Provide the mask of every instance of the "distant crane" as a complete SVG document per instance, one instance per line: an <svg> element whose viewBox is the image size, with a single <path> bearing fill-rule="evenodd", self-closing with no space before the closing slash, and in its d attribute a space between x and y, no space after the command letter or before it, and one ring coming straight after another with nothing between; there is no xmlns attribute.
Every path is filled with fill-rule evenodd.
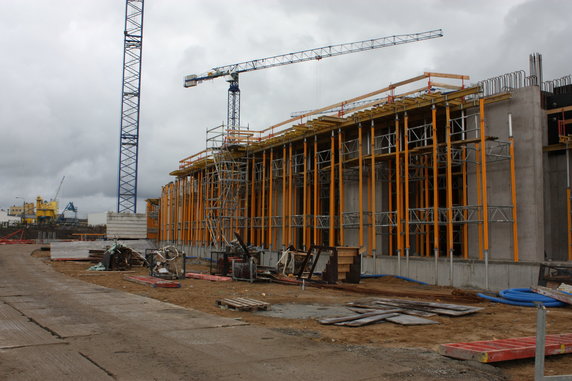
<svg viewBox="0 0 572 381"><path fill-rule="evenodd" d="M229 84L227 106L227 127L232 129L240 126L240 102L239 73L269 68L313 60L319 60L329 57L398 45L431 39L443 36L442 29L438 29L419 33L396 35L379 38L328 46L258 59L214 68L204 74L196 75L189 75L185 76L184 88L193 87L202 82L220 77L226 77Z"/></svg>
<svg viewBox="0 0 572 381"><path fill-rule="evenodd" d="M63 223L68 221L65 216L65 211L69 211L74 213L74 218L70 219L72 224L76 224L78 220L77 216L78 210L78 208L72 203L74 202L68 202L68 203L59 216L57 221L60 223Z"/></svg>
<svg viewBox="0 0 572 381"><path fill-rule="evenodd" d="M57 201L57 199L60 193L62 186L63 183L65 179L65 176L63 176L61 180L55 195L52 200L55 201Z"/></svg>

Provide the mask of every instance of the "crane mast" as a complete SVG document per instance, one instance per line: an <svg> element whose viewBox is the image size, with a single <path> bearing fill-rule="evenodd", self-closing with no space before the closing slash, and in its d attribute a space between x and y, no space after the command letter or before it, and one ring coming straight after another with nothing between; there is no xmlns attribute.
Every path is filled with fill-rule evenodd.
<svg viewBox="0 0 572 381"><path fill-rule="evenodd" d="M124 43L123 70L122 102L121 111L120 142L117 212L136 213L137 191L137 177L138 155L140 97L141 74L141 64L144 0L126 0Z"/></svg>
<svg viewBox="0 0 572 381"><path fill-rule="evenodd" d="M193 87L204 81L226 76L230 84L228 94L227 127L232 128L240 126L240 103L239 74L240 73L297 63L342 55L420 41L436 38L443 36L442 28L418 33L395 35L343 44L332 45L248 61L213 68L207 72L199 75L189 75L185 76L184 88Z"/></svg>

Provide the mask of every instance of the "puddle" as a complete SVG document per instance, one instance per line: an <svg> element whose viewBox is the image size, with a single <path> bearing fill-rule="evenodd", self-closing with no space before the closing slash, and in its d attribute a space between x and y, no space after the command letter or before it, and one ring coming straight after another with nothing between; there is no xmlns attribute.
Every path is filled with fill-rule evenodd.
<svg viewBox="0 0 572 381"><path fill-rule="evenodd" d="M265 316L292 319L313 319L348 315L352 312L345 307L337 305L329 306L330 305L308 304L273 304L270 310L256 312L256 314Z"/></svg>

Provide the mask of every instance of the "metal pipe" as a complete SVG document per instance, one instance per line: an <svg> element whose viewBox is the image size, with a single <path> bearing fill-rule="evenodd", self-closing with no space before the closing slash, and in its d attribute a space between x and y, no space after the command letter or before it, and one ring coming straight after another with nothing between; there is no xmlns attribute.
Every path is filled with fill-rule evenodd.
<svg viewBox="0 0 572 381"><path fill-rule="evenodd" d="M545 345L546 345L545 339L546 319L546 310L544 306L539 302L537 305L536 338L535 363L535 381L540 381L544 380Z"/></svg>
<svg viewBox="0 0 572 381"><path fill-rule="evenodd" d="M510 163L511 185L512 214L513 222L513 260L517 263L519 260L518 230L517 215L517 209L516 186L515 157L514 156L514 140L512 132L512 114L508 113L509 131L509 144Z"/></svg>
<svg viewBox="0 0 572 381"><path fill-rule="evenodd" d="M388 162L388 210L391 214L393 211L393 201L392 176L392 171L393 173L391 162ZM390 256L394 255L393 248L393 225L390 220L388 225L388 248Z"/></svg>
<svg viewBox="0 0 572 381"><path fill-rule="evenodd" d="M438 268L439 246L439 212L438 208L439 204L438 197L438 154L437 150L438 146L437 125L436 114L436 109L434 105L432 107L432 152L433 162L432 160L433 168L433 231L434 246L435 274L435 285L438 285Z"/></svg>
<svg viewBox="0 0 572 381"><path fill-rule="evenodd" d="M373 119L371 120L370 139L371 170L370 179L371 183L370 190L371 194L370 205L371 212L370 221L371 226L370 229L371 253L375 258L377 240L376 235L376 186L375 163L375 127Z"/></svg>
<svg viewBox="0 0 572 381"><path fill-rule="evenodd" d="M288 185L288 224L287 228L288 234L288 245L293 245L293 231L291 221L293 213L293 180L292 182L293 174L293 168L294 164L293 155L292 142L289 145L289 163L288 170L289 168Z"/></svg>
<svg viewBox="0 0 572 381"><path fill-rule="evenodd" d="M268 212L268 237L267 241L271 250L273 250L275 247L273 240L273 222L272 220L274 211L273 208L274 197L273 192L273 165L274 157L273 150L271 147L269 162L270 166L269 173L269 189Z"/></svg>
<svg viewBox="0 0 572 381"><path fill-rule="evenodd" d="M438 257L439 251L439 215L438 182L438 145L437 126L436 109L434 105L432 108L432 131L433 135L432 138L433 176L433 212L434 246L434 251Z"/></svg>
<svg viewBox="0 0 572 381"><path fill-rule="evenodd" d="M568 260L572 262L572 219L571 198L571 190L569 186L566 190L567 206L567 219L568 235L567 233L568 239Z"/></svg>
<svg viewBox="0 0 572 381"><path fill-rule="evenodd" d="M409 213L410 205L409 174L409 150L408 133L409 135L408 126L408 116L406 112L404 115L404 148L405 152L404 163L404 190L405 206L404 210L405 214L405 248L407 259L406 258L407 268L407 276L409 273L409 262L410 240Z"/></svg>
<svg viewBox="0 0 572 381"><path fill-rule="evenodd" d="M403 241L402 232L402 202L401 185L400 140L400 133L399 118L397 113L395 116L395 179L396 183L395 187L396 193L396 221L397 227L396 231L397 255L400 256L402 255L403 246L402 241Z"/></svg>
<svg viewBox="0 0 572 381"><path fill-rule="evenodd" d="M358 204L359 212L359 244L360 250L364 245L364 233L363 229L364 225L363 204L363 159L362 130L361 121L358 126L358 163L359 167L358 172L359 181L358 190L358 196L359 206Z"/></svg>
<svg viewBox="0 0 572 381"><path fill-rule="evenodd" d="M252 162L251 187L251 214L250 243L255 245L255 226L254 221L256 213L256 208L255 201L256 203L255 194L255 179L256 165L255 158L253 155Z"/></svg>
<svg viewBox="0 0 572 381"><path fill-rule="evenodd" d="M282 245L282 249L285 249L287 247L286 226L287 221L286 220L286 190L286 168L287 160L286 149L286 145L283 145L282 166L282 232L281 237Z"/></svg>
<svg viewBox="0 0 572 381"><path fill-rule="evenodd" d="M338 148L339 154L338 164L339 171L338 175L339 191L339 240L341 246L345 245L345 237L343 223L343 214L345 205L344 194L343 167L343 134L340 128L338 131Z"/></svg>
<svg viewBox="0 0 572 381"><path fill-rule="evenodd" d="M313 195L313 210L314 222L313 242L314 246L318 244L318 228L317 224L318 216L318 149L317 134L314 137L314 167L313 180L314 184Z"/></svg>
<svg viewBox="0 0 572 381"><path fill-rule="evenodd" d="M332 130L330 141L330 170L329 199L330 197L329 204L329 246L335 246L335 140L334 133Z"/></svg>
<svg viewBox="0 0 572 381"><path fill-rule="evenodd" d="M266 235L265 221L266 213L266 155L266 150L263 151L262 166L262 175L261 192L262 196L261 207L261 212L262 217L261 226L261 231L262 235L260 245L264 248L269 246L265 245Z"/></svg>
<svg viewBox="0 0 572 381"><path fill-rule="evenodd" d="M426 217L428 213L429 207L429 158L427 155L424 159L424 181L425 185L424 192L424 209L425 207L424 217ZM424 236L425 246L425 256L430 256L430 224L424 224L424 230L425 232Z"/></svg>
<svg viewBox="0 0 572 381"><path fill-rule="evenodd" d="M462 148L462 202L462 206L466 207L468 203L467 180L467 150L465 145ZM464 223L462 226L463 244L463 258L467 259L469 255L468 250L468 224ZM464 220L466 221L468 217L468 211L464 208L463 213Z"/></svg>
<svg viewBox="0 0 572 381"><path fill-rule="evenodd" d="M488 257L489 247L488 213L487 181L486 158L486 150L485 127L484 114L485 116L484 105L484 99L480 98L479 102L480 124L481 156L482 168L481 168L483 196L483 247L486 257Z"/></svg>
<svg viewBox="0 0 572 381"><path fill-rule="evenodd" d="M303 201L303 250L307 250L309 247L307 227L307 216L308 212L307 207L307 164L307 140L308 139L304 138L303 143Z"/></svg>
<svg viewBox="0 0 572 381"><path fill-rule="evenodd" d="M446 115L446 140L447 154L446 158L447 162L446 177L446 192L447 214L447 245L448 255L452 257L454 249L453 234L453 214L452 210L453 206L453 197L452 190L453 192L452 175L452 163L451 140L450 110L449 104L447 102L445 111ZM450 277L452 283L452 265Z"/></svg>

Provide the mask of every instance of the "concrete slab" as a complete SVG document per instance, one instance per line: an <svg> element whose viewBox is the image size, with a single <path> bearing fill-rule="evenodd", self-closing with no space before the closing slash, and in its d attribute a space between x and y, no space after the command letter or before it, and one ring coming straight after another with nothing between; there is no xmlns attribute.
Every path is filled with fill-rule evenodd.
<svg viewBox="0 0 572 381"><path fill-rule="evenodd" d="M247 323L233 319L219 317L206 314L203 316L193 316L193 314L188 314L185 316L166 316L167 313L160 311L156 311L148 310L142 316L142 311L128 311L120 314L122 319L136 321L144 318L146 325L153 331L160 331L182 329L199 329L212 328L227 327L247 325Z"/></svg>
<svg viewBox="0 0 572 381"><path fill-rule="evenodd" d="M215 379L290 380L294 377L335 380L401 380L404 374L415 375L416 379L439 379L445 368L452 379L490 380L500 379L441 357L437 354L421 361L419 356L420 350L394 353L392 349L355 347L318 342L296 332L286 335L277 330L245 325L241 321L215 316L138 296L119 292L78 294L73 291L80 281L67 281L56 273L40 273L35 270L46 266L28 255L23 247L20 251L0 247L0 264L9 270L4 273L3 279L22 289L23 296L1 297L4 320L0 320L0 343L7 343L7 348L0 347L0 379L20 380L49 379L108 379L107 375L118 380L211 380ZM99 334L71 336L61 339L50 333L76 335L97 326L89 324L96 324L103 328ZM90 304L95 301L106 299L109 304ZM9 303L19 303L19 307L11 309ZM65 332L65 325L70 325L70 331Z"/></svg>
<svg viewBox="0 0 572 381"><path fill-rule="evenodd" d="M51 344L63 344L64 342L24 317L20 317L13 319L4 319L0 321L0 349L14 348L28 346L33 346Z"/></svg>
<svg viewBox="0 0 572 381"><path fill-rule="evenodd" d="M113 380L115 379L84 356L77 352L72 350L66 346L57 345L46 347L41 352L34 348L20 348L3 351L0 362L1 363L9 364L9 367L1 366L0 379L16 381L37 381L69 379L86 381Z"/></svg>
<svg viewBox="0 0 572 381"><path fill-rule="evenodd" d="M134 304L149 304L155 302L149 298L140 297L136 295L113 293L87 293L73 294L72 297L77 303L86 305L95 306L123 305L122 306Z"/></svg>
<svg viewBox="0 0 572 381"><path fill-rule="evenodd" d="M99 324L79 321L73 316L66 315L64 309L57 310L52 308L48 308L44 309L30 310L25 311L26 316L27 316L38 324L48 328L62 338L93 335L102 332L102 328Z"/></svg>
<svg viewBox="0 0 572 381"><path fill-rule="evenodd" d="M20 319L27 320L24 315L23 315L18 311L12 307L5 303L0 303L0 322L6 320L12 320L22 318Z"/></svg>
<svg viewBox="0 0 572 381"><path fill-rule="evenodd" d="M9 287L0 287L0 297L9 296L26 296L24 295L23 295L22 291L15 288Z"/></svg>

